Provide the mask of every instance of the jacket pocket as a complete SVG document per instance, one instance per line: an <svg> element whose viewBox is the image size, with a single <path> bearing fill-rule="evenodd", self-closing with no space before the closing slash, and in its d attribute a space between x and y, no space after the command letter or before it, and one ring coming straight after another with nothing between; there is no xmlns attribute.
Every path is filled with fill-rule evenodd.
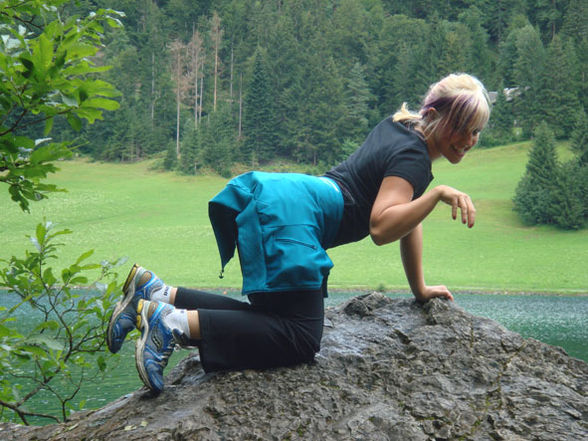
<svg viewBox="0 0 588 441"><path fill-rule="evenodd" d="M287 290L304 289L319 289L325 276L333 266L332 262L322 247L317 237L316 227L309 225L288 225L269 228L264 228L266 235L264 245L267 273L267 284L269 289Z"/></svg>

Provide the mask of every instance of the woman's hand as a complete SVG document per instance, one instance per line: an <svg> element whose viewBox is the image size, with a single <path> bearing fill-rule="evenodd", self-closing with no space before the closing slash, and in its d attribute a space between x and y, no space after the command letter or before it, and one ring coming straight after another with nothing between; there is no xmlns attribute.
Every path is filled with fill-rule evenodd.
<svg viewBox="0 0 588 441"><path fill-rule="evenodd" d="M467 224L469 228L472 228L475 222L476 210L470 196L454 188L445 185L441 185L434 188L439 192L441 201L451 206L452 208L452 218L457 220L458 208L461 212L461 220L463 224Z"/></svg>
<svg viewBox="0 0 588 441"><path fill-rule="evenodd" d="M433 298L438 297L444 298L452 301L454 300L453 296L446 286L442 285L436 286L425 286L421 293L414 293L416 300L423 303Z"/></svg>

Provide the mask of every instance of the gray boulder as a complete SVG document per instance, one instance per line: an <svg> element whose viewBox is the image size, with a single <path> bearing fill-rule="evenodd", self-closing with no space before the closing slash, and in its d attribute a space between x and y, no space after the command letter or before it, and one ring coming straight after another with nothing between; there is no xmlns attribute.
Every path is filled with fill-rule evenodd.
<svg viewBox="0 0 588 441"><path fill-rule="evenodd" d="M588 364L568 356L563 350L513 333L491 320L473 316L452 303L436 299L423 305L404 299L393 300L376 293L355 298L326 312L326 325L321 351L314 364L260 371L247 371L204 374L197 353L191 353L168 375L165 392L156 397L141 389L101 409L74 414L67 423L40 427L25 427L0 423L0 440L337 440L423 440L588 440Z"/></svg>

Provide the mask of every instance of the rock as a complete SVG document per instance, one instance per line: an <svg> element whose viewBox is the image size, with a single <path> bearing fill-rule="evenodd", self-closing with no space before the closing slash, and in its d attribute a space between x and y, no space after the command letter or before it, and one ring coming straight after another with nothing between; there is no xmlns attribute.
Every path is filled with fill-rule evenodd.
<svg viewBox="0 0 588 441"><path fill-rule="evenodd" d="M191 353L167 376L165 392L154 398L144 388L99 410L75 414L64 424L36 427L0 424L0 439L5 440L320 440L328 441L379 440L575 440L588 439L588 364L568 356L563 350L511 332L491 320L472 316L450 302L436 299L421 306L411 300L395 300L376 293L355 298L326 312L326 326L321 350L313 364L262 371L247 371L204 374L197 353Z"/></svg>

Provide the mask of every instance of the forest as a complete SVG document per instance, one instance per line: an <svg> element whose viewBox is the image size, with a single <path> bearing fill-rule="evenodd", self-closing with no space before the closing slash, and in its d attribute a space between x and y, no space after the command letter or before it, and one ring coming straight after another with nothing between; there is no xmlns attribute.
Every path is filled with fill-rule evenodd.
<svg viewBox="0 0 588 441"><path fill-rule="evenodd" d="M468 72L480 77L495 100L492 119L480 142L486 146L530 138L538 123L545 120L558 139L570 138L578 115L587 107L588 7L587 0L472 0L450 1L418 0L277 0L255 1L231 0L82 0L62 5L59 14L85 16L91 11L108 8L123 12L122 27L106 29L102 48L92 59L96 65L113 67L100 76L120 90L120 108L92 124L83 124L77 133L65 119L55 121L53 135L75 140L78 151L103 161L133 161L159 154L165 167L190 174L209 168L229 177L232 164L254 167L276 160L293 161L322 172L359 146L369 129L405 102L416 110L429 85L452 71Z"/></svg>

